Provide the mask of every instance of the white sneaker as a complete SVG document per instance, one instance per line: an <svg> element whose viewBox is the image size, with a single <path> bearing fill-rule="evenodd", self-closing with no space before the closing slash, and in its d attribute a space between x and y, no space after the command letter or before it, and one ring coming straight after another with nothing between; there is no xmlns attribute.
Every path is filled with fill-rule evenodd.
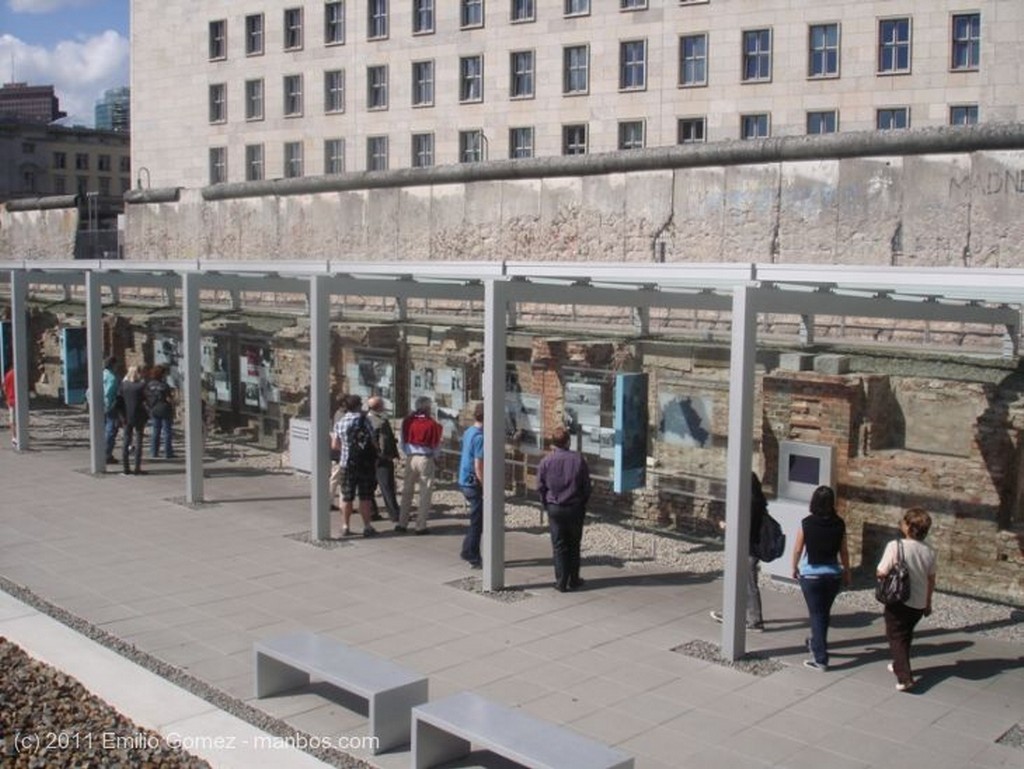
<svg viewBox="0 0 1024 769"><path fill-rule="evenodd" d="M891 662L887 664L887 668L888 672L893 673L894 673L894 666L892 662Z"/></svg>
<svg viewBox="0 0 1024 769"><path fill-rule="evenodd" d="M724 622L723 614L719 611L715 610L711 610L709 614L710 614L711 619L720 624Z"/></svg>

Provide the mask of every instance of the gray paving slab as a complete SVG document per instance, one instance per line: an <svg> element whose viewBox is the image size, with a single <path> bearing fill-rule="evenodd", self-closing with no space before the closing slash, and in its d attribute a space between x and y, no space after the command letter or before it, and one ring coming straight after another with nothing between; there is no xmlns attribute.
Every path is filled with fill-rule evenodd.
<svg viewBox="0 0 1024 769"><path fill-rule="evenodd" d="M468 688L626 750L635 756L637 769L769 766L859 768L1021 766L1024 752L994 741L1024 717L1024 648L973 633L924 627L915 645L915 665L924 682L916 695L895 693L879 614L837 611L831 641L835 665L826 675L803 669L806 612L799 592L765 590L766 633L749 636L748 645L783 663L783 669L763 678L670 651L691 640L718 642L721 630L706 614L721 603L721 575L678 572L650 563L637 568L585 563L586 590L563 595L553 591L548 538L542 533L511 531L507 537L508 584L525 591L518 602L502 602L449 585L471 574L457 556L466 519L460 510L431 518L431 537L385 535L372 540L355 537L330 550L289 538L310 527L309 479L284 472L258 472L234 462L212 466L206 482L209 503L193 510L184 506L184 466L159 464L146 477L89 476L85 451L55 447L22 455L0 450L5 495L0 512L0 575L119 639L310 735L341 737L366 733L367 714L319 684L263 700L252 699L251 643L280 630L313 629L428 675L433 699ZM408 765L407 751L375 757L354 751L384 769Z"/></svg>

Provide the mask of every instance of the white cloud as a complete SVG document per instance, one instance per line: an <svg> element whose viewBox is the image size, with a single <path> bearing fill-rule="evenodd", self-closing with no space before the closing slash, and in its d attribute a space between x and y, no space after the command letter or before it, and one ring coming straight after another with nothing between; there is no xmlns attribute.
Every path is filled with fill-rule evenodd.
<svg viewBox="0 0 1024 769"><path fill-rule="evenodd" d="M85 7L95 4L97 0L9 0L8 4L12 11L16 13L28 13L43 14L66 8L81 7Z"/></svg>
<svg viewBox="0 0 1024 769"><path fill-rule="evenodd" d="M94 125L94 104L107 88L129 85L129 41L115 31L109 30L80 40L66 40L58 43L51 49L30 45L10 35L0 35L0 62L7 63L14 59L16 80L34 85L54 84L62 109L68 113L67 124ZM48 0L34 0L37 6ZM30 0L17 0L25 4Z"/></svg>

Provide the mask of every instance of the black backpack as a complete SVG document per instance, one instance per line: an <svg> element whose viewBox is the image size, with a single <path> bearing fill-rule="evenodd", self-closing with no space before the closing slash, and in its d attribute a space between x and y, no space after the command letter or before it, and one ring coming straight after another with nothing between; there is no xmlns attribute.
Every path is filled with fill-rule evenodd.
<svg viewBox="0 0 1024 769"><path fill-rule="evenodd" d="M786 538L781 525L766 511L762 515L759 537L753 552L761 562L770 562L776 560L785 552Z"/></svg>
<svg viewBox="0 0 1024 769"><path fill-rule="evenodd" d="M389 422L385 419L381 419L377 435L379 450L381 459L390 460L397 459L399 455L397 441L394 433Z"/></svg>
<svg viewBox="0 0 1024 769"><path fill-rule="evenodd" d="M365 467L373 464L377 458L378 452L371 427L366 416L362 414L346 428L347 466Z"/></svg>

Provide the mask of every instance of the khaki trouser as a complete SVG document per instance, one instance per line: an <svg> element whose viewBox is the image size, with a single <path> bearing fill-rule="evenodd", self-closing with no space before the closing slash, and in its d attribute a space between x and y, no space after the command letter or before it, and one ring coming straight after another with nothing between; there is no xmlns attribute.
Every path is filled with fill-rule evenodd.
<svg viewBox="0 0 1024 769"><path fill-rule="evenodd" d="M411 455L406 458L406 465L404 473L399 525L407 527L409 518L414 484L419 482L419 498L417 514L417 530L426 530L431 504L431 498L435 472L435 463L433 458L425 455Z"/></svg>

